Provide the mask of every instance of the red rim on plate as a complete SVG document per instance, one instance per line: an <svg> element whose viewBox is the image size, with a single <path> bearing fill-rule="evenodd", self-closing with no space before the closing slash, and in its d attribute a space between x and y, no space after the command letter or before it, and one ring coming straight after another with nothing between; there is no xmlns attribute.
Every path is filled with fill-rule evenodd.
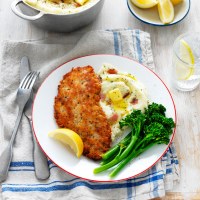
<svg viewBox="0 0 200 200"><path fill-rule="evenodd" d="M36 132L34 123L35 121L34 114L35 102L37 98L37 96L46 81L55 71L69 63L74 61L78 59L94 57L94 56L98 58L102 57L111 57L115 56L123 59L127 59L136 63L142 66L157 77L166 89L170 97L171 101L173 105L174 118L175 124L177 123L177 119L176 110L175 104L171 94L167 86L166 85L158 75L150 69L144 65L132 59L122 56L107 54L98 54L96 55L89 55L75 58L68 61L60 65L51 72L45 79L40 86L38 90L34 100L32 113L33 125L34 134L39 145L44 153L53 163L66 172L76 177L86 180L97 182L117 182L126 180L132 178L141 174L145 172L155 165L163 156L167 151L172 142L176 131L176 126L174 129L169 143L166 147L165 149L157 160L147 168L139 173L135 174L135 175L120 179L100 180L96 179L96 180L79 176L68 171L62 167L56 162L48 154L44 149L39 140ZM67 70L66 73L68 72Z"/></svg>

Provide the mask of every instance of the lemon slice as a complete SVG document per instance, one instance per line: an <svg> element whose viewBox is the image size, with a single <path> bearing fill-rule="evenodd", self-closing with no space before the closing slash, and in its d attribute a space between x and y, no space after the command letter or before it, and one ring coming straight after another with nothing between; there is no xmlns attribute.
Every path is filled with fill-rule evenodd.
<svg viewBox="0 0 200 200"><path fill-rule="evenodd" d="M172 22L174 18L174 8L172 2L169 0L158 0L158 8L159 16L161 20L164 24L167 24Z"/></svg>
<svg viewBox="0 0 200 200"><path fill-rule="evenodd" d="M182 2L184 1L182 0L171 0L171 1L173 5L177 5L181 3Z"/></svg>
<svg viewBox="0 0 200 200"><path fill-rule="evenodd" d="M180 39L180 57L186 64L184 65L181 61L177 61L176 66L176 74L178 79L181 80L186 80L190 78L190 76L194 74L194 68L195 58L191 48L186 41L182 39L181 41Z"/></svg>
<svg viewBox="0 0 200 200"><path fill-rule="evenodd" d="M62 129L57 129L49 133L48 136L54 139L59 141L65 145L69 145L71 148L75 153L78 158L82 155L83 151L83 142L79 135L75 132L69 129L61 128Z"/></svg>
<svg viewBox="0 0 200 200"><path fill-rule="evenodd" d="M193 52L191 48L187 42L185 40L181 39L180 42L180 56L183 61L189 64L194 65L195 61L195 58Z"/></svg>
<svg viewBox="0 0 200 200"><path fill-rule="evenodd" d="M158 4L158 0L131 0L134 5L140 8L149 8L153 7Z"/></svg>

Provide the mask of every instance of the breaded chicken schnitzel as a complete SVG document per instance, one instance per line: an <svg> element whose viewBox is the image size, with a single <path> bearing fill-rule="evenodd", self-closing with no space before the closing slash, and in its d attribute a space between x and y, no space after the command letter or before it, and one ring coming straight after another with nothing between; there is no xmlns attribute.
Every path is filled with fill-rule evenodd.
<svg viewBox="0 0 200 200"><path fill-rule="evenodd" d="M94 160L98 160L101 159L101 155L107 151L110 147L111 143L111 129L105 114L102 109L99 103L100 102L101 82L91 66L86 66L84 67L80 67L74 68L68 73L64 75L58 87L58 94L55 98L54 111L54 116L59 127L64 128L68 128L74 131L79 134L83 141L84 147L83 155L84 155Z"/></svg>

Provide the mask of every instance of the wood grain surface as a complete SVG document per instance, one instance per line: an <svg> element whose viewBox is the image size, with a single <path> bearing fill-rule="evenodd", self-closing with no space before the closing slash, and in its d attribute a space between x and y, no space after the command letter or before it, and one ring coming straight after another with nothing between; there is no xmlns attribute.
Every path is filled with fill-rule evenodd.
<svg viewBox="0 0 200 200"><path fill-rule="evenodd" d="M177 131L175 138L175 142L180 164L180 181L172 191L167 192L166 196L162 200L180 200L184 199L189 200L200 200L200 87L191 92L180 92L171 87L170 76L169 72L172 66L172 46L174 41L177 36L183 33L196 31L200 32L200 0L191 0L191 9L187 17L181 22L173 26L165 27L156 27L145 24L139 21L130 14L126 4L126 0L106 0L104 7L100 15L96 21L90 25L74 33L66 34L51 33L38 29L28 22L19 18L13 14L10 8L11 0L0 0L0 40L40 40L44 39L50 42L62 42L67 37L73 43L85 32L89 30L102 29L127 28L141 29L142 30L151 33L152 48L157 72L169 87L173 95L175 102L178 116Z"/></svg>

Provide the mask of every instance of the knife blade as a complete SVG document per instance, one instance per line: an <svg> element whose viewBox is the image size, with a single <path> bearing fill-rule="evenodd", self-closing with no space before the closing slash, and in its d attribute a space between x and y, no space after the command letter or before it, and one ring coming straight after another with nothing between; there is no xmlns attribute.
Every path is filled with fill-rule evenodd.
<svg viewBox="0 0 200 200"><path fill-rule="evenodd" d="M32 134L33 142L33 157L34 161L35 173L36 177L40 180L44 180L48 178L49 178L50 174L48 163L48 161L46 157L39 146L34 135L34 133L32 123L32 111L33 95L31 95L31 97L27 103L24 110L24 113L28 120L30 125ZM20 81L23 79L26 74L30 72L30 66L28 57L24 56L21 60L20 67Z"/></svg>
<svg viewBox="0 0 200 200"><path fill-rule="evenodd" d="M27 74L30 72L30 67L28 57L24 56L25 57L22 57L20 65L20 83L25 76Z"/></svg>

